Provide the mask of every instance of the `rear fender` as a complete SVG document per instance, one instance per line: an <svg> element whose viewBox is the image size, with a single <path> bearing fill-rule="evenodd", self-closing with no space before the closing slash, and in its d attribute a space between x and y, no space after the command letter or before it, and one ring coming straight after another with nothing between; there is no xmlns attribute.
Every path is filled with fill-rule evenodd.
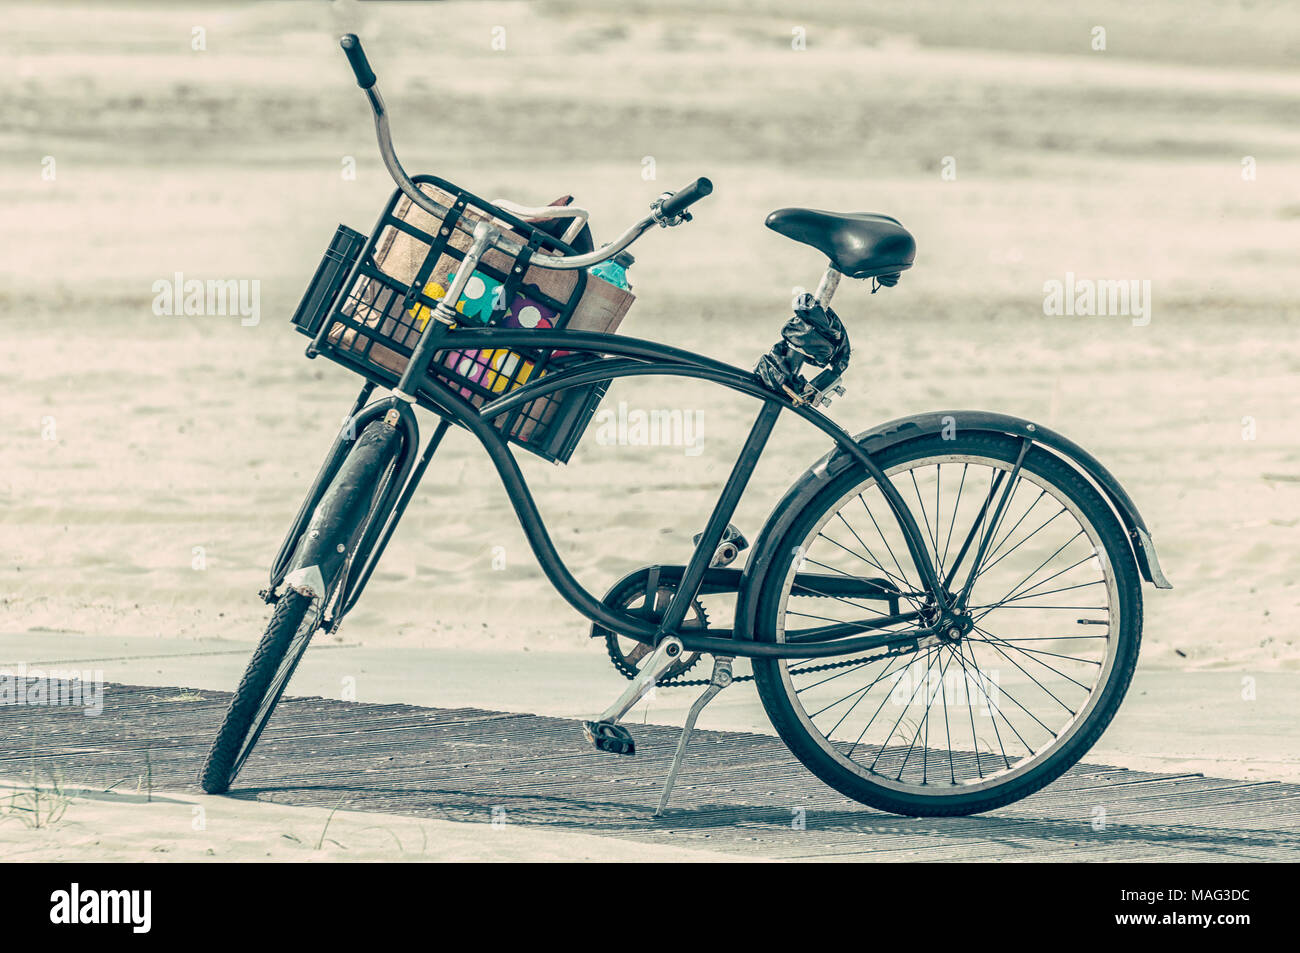
<svg viewBox="0 0 1300 953"><path fill-rule="evenodd" d="M865 452L874 455L896 445L945 431L986 432L1025 438L1063 458L1086 476L1103 495L1124 527L1137 566L1143 579L1161 589L1173 588L1161 570L1150 534L1134 502L1118 481L1092 454L1062 435L1039 424L1006 415L980 411L944 411L899 418L853 437ZM759 535L745 567L735 616L735 633L738 638L753 638L752 626L765 578L777 558L777 548L798 513L824 486L853 464L852 458L838 446L803 473L776 505Z"/></svg>

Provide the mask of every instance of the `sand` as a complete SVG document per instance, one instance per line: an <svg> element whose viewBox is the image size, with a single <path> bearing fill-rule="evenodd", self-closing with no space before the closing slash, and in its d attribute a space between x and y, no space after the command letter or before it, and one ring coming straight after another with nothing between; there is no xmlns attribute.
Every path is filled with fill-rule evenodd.
<svg viewBox="0 0 1300 953"><path fill-rule="evenodd" d="M1298 670L1300 466L1295 240L1300 208L1300 80L1276 50L1276 18L1247 18L1223 44L1213 21L1162 32L1157 14L1111 5L1111 49L1092 53L1085 24L1031 11L1018 32L973 19L958 42L950 18L925 5L908 28L823 14L807 19L808 49L790 50L791 23L776 5L740 20L739 5L703 17L673 5L636 22L586 4L444 4L427 13L368 3L319 18L299 5L134 9L27 4L0 42L10 73L0 105L0 169L6 224L0 268L4 426L0 428L0 632L55 632L253 641L266 616L255 590L358 382L328 361L308 362L286 320L337 221L366 231L388 192L364 105L330 36L346 25L362 29L393 113L398 146L410 169L436 171L483 194L539 203L569 191L591 209L598 239L613 236L659 192L708 173L718 188L688 228L650 234L635 250L636 304L623 330L749 366L774 340L794 287L816 283L819 257L762 229L763 215L782 204L877 210L899 216L918 236L919 261L898 287L876 294L847 281L835 302L853 337L856 358L833 416L854 431L906 413L948 408L995 409L1048 423L1092 450L1127 486L1150 526L1173 592L1148 590L1144 667ZM465 434L452 434L341 639L370 646L582 649L587 626L546 585L482 453ZM756 408L706 386L642 380L614 388L606 405L703 411L702 449L584 444L566 469L531 460L525 466L561 551L581 581L598 593L632 567L683 560ZM1152 318L1044 316L1043 283L1066 275L1151 280ZM153 283L175 276L260 281L260 318L155 315ZM787 421L737 518L751 537L782 490L827 448L824 439ZM450 32L441 63L421 48L435 30ZM507 50L490 49L494 25L507 27ZM205 27L206 50L190 48L194 24ZM944 156L956 158L956 181L941 178ZM1243 157L1254 157L1258 178L1242 180Z"/></svg>
<svg viewBox="0 0 1300 953"><path fill-rule="evenodd" d="M6 861L77 862L364 862L387 861L420 862L724 862L742 859L726 854L520 826L504 815L482 824L278 805L186 793L52 788L46 778L39 787L25 780L0 779L0 848Z"/></svg>

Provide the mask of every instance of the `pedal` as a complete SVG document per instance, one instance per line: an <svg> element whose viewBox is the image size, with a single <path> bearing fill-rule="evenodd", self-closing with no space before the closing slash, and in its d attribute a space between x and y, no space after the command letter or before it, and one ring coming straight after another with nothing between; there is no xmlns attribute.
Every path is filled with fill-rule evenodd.
<svg viewBox="0 0 1300 953"><path fill-rule="evenodd" d="M584 721L583 726L584 734L589 742L598 750L614 754L631 756L635 754L635 743L633 737L625 728L612 722L600 721Z"/></svg>
<svg viewBox="0 0 1300 953"><path fill-rule="evenodd" d="M596 719L583 722L584 735L597 749L617 754L634 755L635 744L630 734L617 724L638 703L652 691L658 681L672 666L683 650L682 642L674 636L666 637L646 660L626 689L613 704Z"/></svg>

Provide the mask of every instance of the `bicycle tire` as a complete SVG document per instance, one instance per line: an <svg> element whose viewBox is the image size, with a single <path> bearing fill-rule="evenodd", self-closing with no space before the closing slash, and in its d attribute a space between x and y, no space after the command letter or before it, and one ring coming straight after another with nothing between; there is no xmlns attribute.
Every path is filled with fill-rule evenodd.
<svg viewBox="0 0 1300 953"><path fill-rule="evenodd" d="M301 639L299 649L269 706L259 720L259 711L301 628L319 621L319 612L312 609L318 599L291 590L277 602L274 613L241 679L208 754L200 776L200 786L208 794L225 793L243 765L275 708L310 638Z"/></svg>
<svg viewBox="0 0 1300 953"><path fill-rule="evenodd" d="M861 769L852 769L832 753L835 745L824 736L816 738L808 726L813 722L792 695L793 678L782 677L782 660L757 658L752 661L761 701L776 731L793 754L821 780L852 799L887 812L908 816L958 816L988 811L1022 799L1057 779L1089 750L1112 720L1130 683L1140 648L1142 617L1140 582L1133 557L1121 525L1101 496L1081 474L1057 456L1035 447L1025 457L1024 470L1052 483L1077 506L1095 530L1115 576L1115 590L1119 599L1120 623L1115 635L1115 656L1097 702L1061 747L1019 776L987 789L965 793L955 790L921 794L894 789ZM789 556L768 574L759 598L756 633L759 640L776 641L779 622L777 616L791 561L814 525L852 488L870 482L859 468L850 468L815 496L796 517L778 549ZM923 438L888 449L876 461L886 472L936 456L970 454L1009 463L1015 460L1021 441L987 432L959 434L956 439Z"/></svg>

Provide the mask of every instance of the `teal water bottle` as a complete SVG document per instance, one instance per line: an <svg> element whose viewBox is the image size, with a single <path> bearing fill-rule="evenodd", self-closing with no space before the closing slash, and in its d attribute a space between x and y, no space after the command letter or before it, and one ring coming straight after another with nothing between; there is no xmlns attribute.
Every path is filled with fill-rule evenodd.
<svg viewBox="0 0 1300 953"><path fill-rule="evenodd" d="M627 277L627 270L634 262L633 256L626 252L621 252L609 260L591 267L588 272L623 290L630 290L631 287Z"/></svg>

